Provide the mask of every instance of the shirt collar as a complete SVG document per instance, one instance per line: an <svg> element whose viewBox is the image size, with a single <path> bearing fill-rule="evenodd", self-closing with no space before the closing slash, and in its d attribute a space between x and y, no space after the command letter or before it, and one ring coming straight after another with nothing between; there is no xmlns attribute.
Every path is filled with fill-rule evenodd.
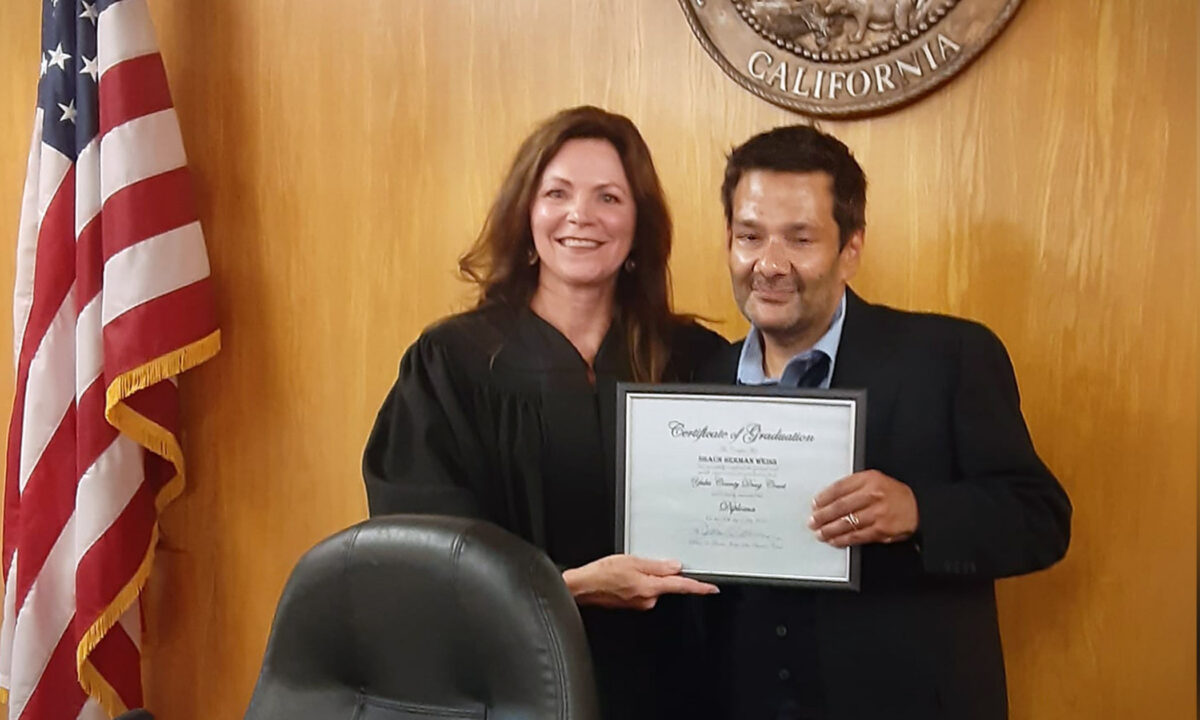
<svg viewBox="0 0 1200 720"><path fill-rule="evenodd" d="M815 359L817 351L823 353L830 358L829 370L819 387L828 388L833 374L844 321L847 299L844 291L829 328L810 349L793 356L786 365L781 377L785 386L795 386L804 369ZM737 383L744 385L768 385L781 384L780 380L766 377L763 360L762 338L759 330L752 325L743 343L737 370Z"/></svg>

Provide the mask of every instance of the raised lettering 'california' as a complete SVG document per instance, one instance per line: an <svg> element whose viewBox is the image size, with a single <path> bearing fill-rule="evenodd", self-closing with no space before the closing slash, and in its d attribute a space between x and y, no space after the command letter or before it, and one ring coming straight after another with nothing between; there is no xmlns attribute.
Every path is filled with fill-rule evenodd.
<svg viewBox="0 0 1200 720"><path fill-rule="evenodd" d="M749 54L746 64L747 74L763 86L795 97L836 100L843 97L861 98L902 92L913 84L932 74L962 53L962 46L947 35L939 33L921 44L884 62L876 62L870 66L849 70L829 69L765 50L756 50Z"/></svg>

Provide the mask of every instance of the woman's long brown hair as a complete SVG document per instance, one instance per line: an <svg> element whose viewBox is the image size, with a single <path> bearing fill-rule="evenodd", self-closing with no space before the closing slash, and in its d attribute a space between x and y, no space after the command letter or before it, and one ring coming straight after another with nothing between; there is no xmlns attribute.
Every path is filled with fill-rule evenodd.
<svg viewBox="0 0 1200 720"><path fill-rule="evenodd" d="M625 328L634 380L641 382L661 381L671 351L667 341L677 320L671 308L668 262L672 243L672 224L661 186L648 147L630 119L588 105L561 111L538 127L520 146L475 244L459 259L460 274L480 287L478 307L501 303L516 307L528 306L538 285L538 266L528 263L534 248L530 220L531 206L545 168L567 141L574 139L602 139L611 143L619 154L635 202L636 224L631 252L632 268L619 271L615 298L617 312Z"/></svg>

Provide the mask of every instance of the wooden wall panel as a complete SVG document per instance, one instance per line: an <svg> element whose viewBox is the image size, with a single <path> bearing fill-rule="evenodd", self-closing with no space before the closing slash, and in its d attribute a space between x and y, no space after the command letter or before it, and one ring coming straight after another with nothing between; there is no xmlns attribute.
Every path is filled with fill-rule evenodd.
<svg viewBox="0 0 1200 720"><path fill-rule="evenodd" d="M10 299L15 269L16 234L33 124L38 76L37 68L40 39L36 29L39 18L37 4L24 2L20 3L0 3L0 238L0 291ZM12 403L14 367L11 361L11 300L5 299L3 320L0 324L0 347L4 347L4 360L0 362L0 400L5 418Z"/></svg>
<svg viewBox="0 0 1200 720"><path fill-rule="evenodd" d="M718 189L723 152L756 131L797 119L737 89L699 48L673 0L405 0L152 2L197 183L226 335L222 356L184 379L190 488L165 516L165 545L149 593L148 702L166 720L240 717L252 689L275 603L291 565L314 541L366 515L358 464L365 436L402 351L425 324L466 304L468 290L453 278L454 260L472 239L515 146L535 122L562 107L588 101L628 114L638 123L655 153L677 220L676 295L678 307L713 317L730 337L744 331L727 288ZM977 63L935 96L872 120L823 123L855 149L871 180L868 245L857 289L873 300L976 317L997 330L1013 356L1035 442L1076 502L1074 539L1066 562L1047 572L998 584L1014 718L1195 717L1197 398L1196 6L1192 0L1116 2L1028 0L1009 28ZM26 0L0 4L0 237L14 238L35 79L37 16ZM11 288L11 240L0 254L0 288ZM11 398L11 369L3 364L0 401Z"/></svg>

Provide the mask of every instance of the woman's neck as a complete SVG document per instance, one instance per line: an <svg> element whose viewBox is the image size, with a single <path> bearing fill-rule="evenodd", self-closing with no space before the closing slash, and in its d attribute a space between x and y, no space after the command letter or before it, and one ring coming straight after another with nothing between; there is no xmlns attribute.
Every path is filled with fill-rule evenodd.
<svg viewBox="0 0 1200 720"><path fill-rule="evenodd" d="M615 285L595 287L561 286L540 282L530 302L530 308L539 316L562 333L574 347L590 368L594 365L595 358L612 322L615 304Z"/></svg>

